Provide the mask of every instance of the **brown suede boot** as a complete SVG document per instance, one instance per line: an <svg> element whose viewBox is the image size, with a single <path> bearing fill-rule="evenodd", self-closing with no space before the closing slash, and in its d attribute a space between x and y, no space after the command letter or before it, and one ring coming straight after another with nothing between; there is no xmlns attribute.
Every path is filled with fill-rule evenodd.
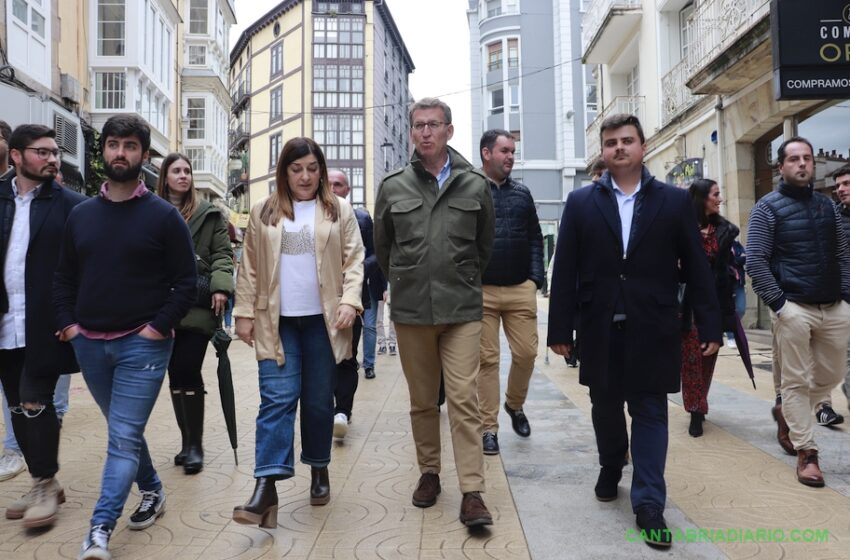
<svg viewBox="0 0 850 560"><path fill-rule="evenodd" d="M773 417L777 424L777 440L782 449L789 455L797 455L797 451L794 448L789 435L790 431L789 427L784 418L782 411L782 407L781 403L778 403L771 409Z"/></svg>
<svg viewBox="0 0 850 560"><path fill-rule="evenodd" d="M435 473L424 473L421 476L412 497L412 502L414 506L422 508L432 507L436 502L437 498L441 491L439 475Z"/></svg>
<svg viewBox="0 0 850 560"><path fill-rule="evenodd" d="M802 449L798 450L797 477L798 481L805 485L815 487L823 487L825 484L823 476L818 463L818 451L814 449Z"/></svg>
<svg viewBox="0 0 850 560"><path fill-rule="evenodd" d="M482 499L479 492L470 492L463 495L460 511L460 520L466 527L476 527L488 525L492 525L493 521L491 516Z"/></svg>

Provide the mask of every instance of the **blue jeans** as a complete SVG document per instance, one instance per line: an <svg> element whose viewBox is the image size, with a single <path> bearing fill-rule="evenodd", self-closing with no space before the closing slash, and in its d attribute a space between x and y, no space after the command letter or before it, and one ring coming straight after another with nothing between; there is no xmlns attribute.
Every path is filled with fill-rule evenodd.
<svg viewBox="0 0 850 560"><path fill-rule="evenodd" d="M4 449L15 451L19 453L21 452L20 448L15 437L14 432L12 427L11 412L1 388L0 391L0 396L2 396L2 407L5 430L5 437L3 443Z"/></svg>
<svg viewBox="0 0 850 560"><path fill-rule="evenodd" d="M57 417L61 420L69 409L69 393L71 378L71 374L64 374L59 376L54 393L54 405Z"/></svg>
<svg viewBox="0 0 850 560"><path fill-rule="evenodd" d="M334 409L333 394L336 364L323 315L299 317L280 317L279 331L285 356L285 364L279 367L275 360L259 360L259 385L261 402L256 424L255 477L290 478L294 473L293 453L295 416L299 400L301 401L301 462L314 467L326 467L330 461Z"/></svg>
<svg viewBox="0 0 850 560"><path fill-rule="evenodd" d="M143 433L160 391L173 346L173 338L156 341L146 339L135 333L115 340L90 340L79 334L71 341L88 388L107 421L108 435L107 457L103 470L101 492L91 519L91 525L102 524L113 528L122 512L134 480L141 491L158 491L163 487L153 466Z"/></svg>
<svg viewBox="0 0 850 560"><path fill-rule="evenodd" d="M363 318L363 368L374 368L375 364L375 357L377 334L376 327L376 323L378 304L378 300L372 300L369 308L364 309Z"/></svg>

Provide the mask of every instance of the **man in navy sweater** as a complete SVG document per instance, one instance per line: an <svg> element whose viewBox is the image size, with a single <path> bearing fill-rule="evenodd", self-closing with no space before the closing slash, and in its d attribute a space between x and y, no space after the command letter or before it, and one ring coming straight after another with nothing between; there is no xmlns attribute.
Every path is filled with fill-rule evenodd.
<svg viewBox="0 0 850 560"><path fill-rule="evenodd" d="M118 115L107 120L100 135L106 178L99 195L77 206L68 218L54 284L54 297L60 340L70 340L90 391L107 420L109 436L100 494L79 559L110 558L108 542L135 479L142 501L130 518L128 528L138 530L151 526L164 511L165 495L142 434L160 390L173 345L172 330L193 305L196 297L196 269L191 236L183 219L173 205L154 196L139 179L142 163L148 156L151 129L136 115Z"/></svg>

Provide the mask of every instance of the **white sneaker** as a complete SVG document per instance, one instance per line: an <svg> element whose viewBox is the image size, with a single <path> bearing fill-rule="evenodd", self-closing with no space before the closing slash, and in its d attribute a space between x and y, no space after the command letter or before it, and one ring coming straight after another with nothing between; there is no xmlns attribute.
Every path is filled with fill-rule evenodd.
<svg viewBox="0 0 850 560"><path fill-rule="evenodd" d="M730 339L727 339L727 343L726 344L727 348L734 349L738 348L737 347L736 342L734 338Z"/></svg>
<svg viewBox="0 0 850 560"><path fill-rule="evenodd" d="M349 420L345 413L337 413L334 417L333 436L338 439L343 439L347 433Z"/></svg>
<svg viewBox="0 0 850 560"><path fill-rule="evenodd" d="M112 532L112 528L108 528L103 525L97 525L91 527L81 547L81 550L78 556L78 560L111 560L112 556L108 549L109 540Z"/></svg>
<svg viewBox="0 0 850 560"><path fill-rule="evenodd" d="M11 479L26 470L26 464L21 452L9 449L5 449L0 457L0 481L3 481Z"/></svg>

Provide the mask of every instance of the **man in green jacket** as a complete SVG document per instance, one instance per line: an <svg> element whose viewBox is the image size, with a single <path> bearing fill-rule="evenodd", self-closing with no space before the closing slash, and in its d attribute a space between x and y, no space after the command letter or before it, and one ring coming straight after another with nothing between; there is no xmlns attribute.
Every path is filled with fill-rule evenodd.
<svg viewBox="0 0 850 560"><path fill-rule="evenodd" d="M481 275L491 255L495 218L489 186L484 175L446 144L453 134L450 107L436 98L425 98L413 104L409 113L411 139L416 149L408 165L384 178L377 197L375 215L375 251L381 268L390 283L392 295L391 319L395 322L400 358L409 389L411 405L411 421L421 476L412 499L414 506L431 507L440 492L440 435L437 402L442 369L444 377L456 467L463 496L459 520L469 527L493 524L491 516L480 496L484 488L481 424L477 396L482 308Z"/></svg>

